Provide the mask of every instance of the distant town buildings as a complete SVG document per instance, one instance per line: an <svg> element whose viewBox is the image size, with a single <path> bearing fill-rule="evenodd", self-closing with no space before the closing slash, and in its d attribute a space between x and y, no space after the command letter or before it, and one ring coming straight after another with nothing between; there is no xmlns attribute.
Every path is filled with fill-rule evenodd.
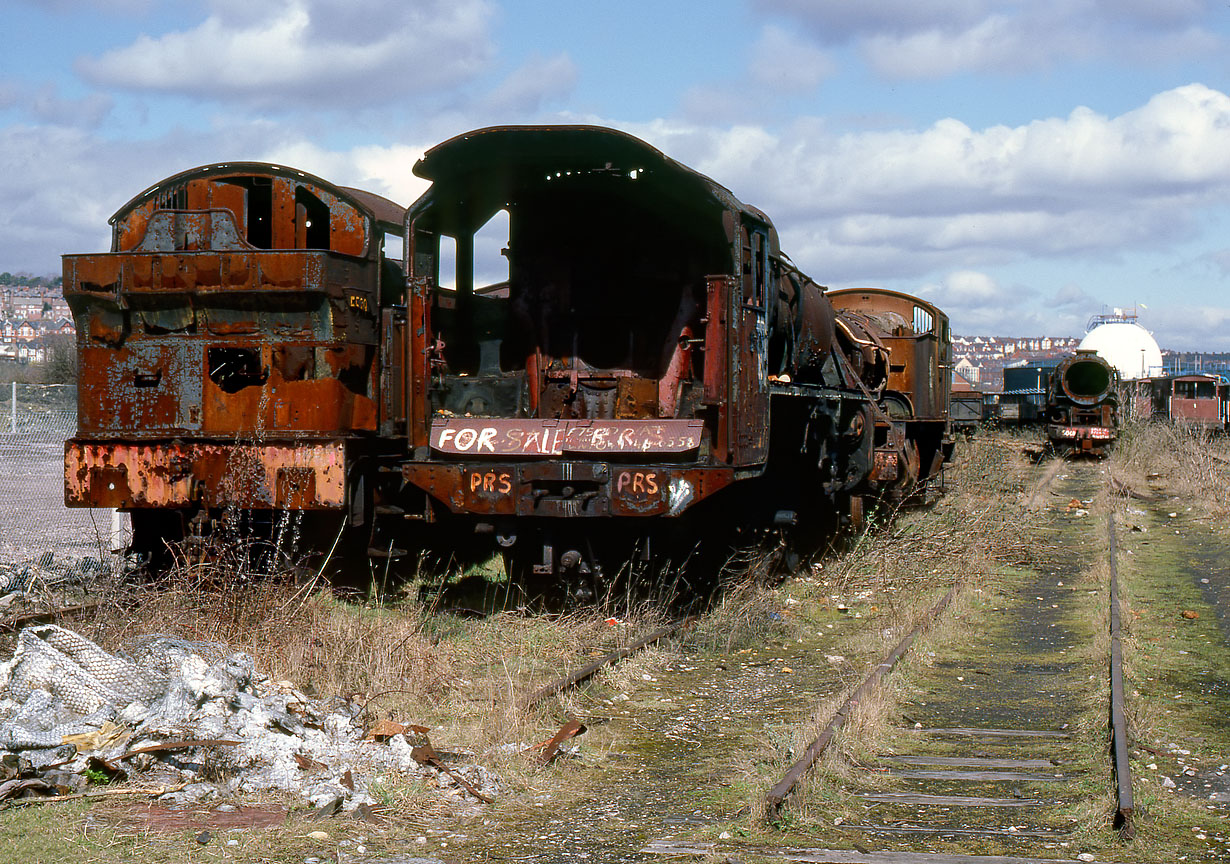
<svg viewBox="0 0 1230 864"><path fill-rule="evenodd" d="M75 339L76 331L70 310L58 284L45 284L51 280L37 280L38 284L13 284L0 281L0 362L37 363L46 361L50 343L54 338L66 336Z"/></svg>
<svg viewBox="0 0 1230 864"><path fill-rule="evenodd" d="M1073 352L1079 343L1079 338L1043 336L1031 337L953 336L954 371L973 388L990 391L1002 390L1003 370L1006 366L1022 365L1030 361L1056 359Z"/></svg>
<svg viewBox="0 0 1230 864"><path fill-rule="evenodd" d="M1075 351L1081 342L1080 338L1043 336L1022 338L986 336L953 336L953 389L971 388L987 392L1000 392L1003 388L1003 370L1007 367L1021 366L1036 362L1056 361ZM1230 353L1204 352L1180 352L1161 350L1161 368L1147 368L1148 374L1175 374L1196 371L1213 371L1225 373L1230 367Z"/></svg>

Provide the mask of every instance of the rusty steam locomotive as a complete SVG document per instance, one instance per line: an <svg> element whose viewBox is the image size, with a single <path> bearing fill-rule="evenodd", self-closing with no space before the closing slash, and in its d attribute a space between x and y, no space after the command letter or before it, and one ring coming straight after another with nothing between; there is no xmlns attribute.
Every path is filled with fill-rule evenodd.
<svg viewBox="0 0 1230 864"><path fill-rule="evenodd" d="M66 443L66 501L70 506L115 507L132 513L135 551L156 557L167 541L211 530L227 513L296 514L316 537L342 530L372 556L395 557L429 541L503 550L516 571L587 582L628 554L681 556L697 536L727 542L738 530L796 532L836 514L858 514L867 496L906 496L938 477L947 452L948 324L930 304L890 292L842 291L836 304L782 253L770 219L710 180L627 134L601 127L490 127L460 136L429 150L413 170L433 185L410 208L288 168L258 163L216 164L175 175L146 190L116 212L110 253L64 256L64 289L77 321L81 379L78 435ZM401 261L384 251L400 241Z"/></svg>
<svg viewBox="0 0 1230 864"><path fill-rule="evenodd" d="M1050 375L1046 393L1045 410L1047 436L1053 447L1062 451L1097 456L1101 456L1117 436L1119 421L1118 373L1108 362L1092 350L1079 350L1064 358Z"/></svg>

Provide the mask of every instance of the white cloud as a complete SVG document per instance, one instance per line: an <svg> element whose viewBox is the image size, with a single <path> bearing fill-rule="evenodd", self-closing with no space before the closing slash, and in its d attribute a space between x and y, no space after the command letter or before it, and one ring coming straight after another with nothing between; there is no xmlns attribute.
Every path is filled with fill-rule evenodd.
<svg viewBox="0 0 1230 864"><path fill-rule="evenodd" d="M852 44L860 47L874 70L889 78L934 78L965 72L1011 73L1050 67L1058 62L1095 58L1129 61L1146 57L1160 62L1199 55L1215 57L1225 41L1215 33L1211 5L1197 0L1163 3L1152 0L948 0L920 4L911 0L864 0L858 3L810 2L806 0L758 0L762 8L797 20L822 45Z"/></svg>
<svg viewBox="0 0 1230 864"><path fill-rule="evenodd" d="M1077 40L1060 35L1048 42L1046 50L1040 51L1031 36L1023 32L1019 22L1005 16L991 16L963 29L955 31L933 28L902 34L874 34L865 40L862 47L868 62L880 74L890 78L939 78L970 70L1002 70L1045 65L1050 55L1057 53L1056 40L1070 45ZM1069 47L1069 54L1076 52Z"/></svg>
<svg viewBox="0 0 1230 864"><path fill-rule="evenodd" d="M259 160L290 166L309 172L338 185L349 186L380 194L407 208L430 184L412 174L413 166L431 144L418 145L362 146L347 150L328 150L304 139L297 139L269 149L259 156Z"/></svg>
<svg viewBox="0 0 1230 864"><path fill-rule="evenodd" d="M1065 335L1077 333L1087 314L1082 310L1055 308L1052 304L1039 302L1037 291L1022 285L1002 285L986 272L959 269L948 274L938 282L923 284L915 293L939 305L949 316L954 333L1015 336L1036 335Z"/></svg>
<svg viewBox="0 0 1230 864"><path fill-rule="evenodd" d="M1116 255L1121 248L1158 248L1183 238L1203 209L1224 203L1230 192L1230 96L1196 83L1159 94L1138 109L1110 118L1081 107L1064 118L1050 118L1015 127L999 126L976 130L949 118L921 130L835 134L819 121L803 120L778 135L749 125L718 129L662 121L630 130L732 189L740 198L767 211L783 229L783 246L804 268L838 281L922 274L940 268L988 266L1034 256L1059 256L1087 252Z"/></svg>
<svg viewBox="0 0 1230 864"><path fill-rule="evenodd" d="M91 93L79 99L63 99L54 85L46 84L27 98L30 113L40 121L57 125L95 128L106 119L114 107L114 100L109 95L98 92Z"/></svg>
<svg viewBox="0 0 1230 864"><path fill-rule="evenodd" d="M546 103L562 99L570 95L576 84L579 74L576 65L566 53L549 58L532 57L522 67L518 68L481 100L486 111L517 116L533 115L539 112Z"/></svg>
<svg viewBox="0 0 1230 864"><path fill-rule="evenodd" d="M769 26L764 28L753 47L749 68L750 77L759 86L772 88L777 91L804 92L813 90L835 71L835 64L827 54L793 33L776 26Z"/></svg>
<svg viewBox="0 0 1230 864"><path fill-rule="evenodd" d="M1141 321L1153 334L1156 340L1162 348L1176 350L1230 351L1230 308L1195 304L1172 305L1158 308L1151 304L1147 312L1142 313Z"/></svg>
<svg viewBox="0 0 1230 864"><path fill-rule="evenodd" d="M462 83L484 71L493 51L487 26L493 12L487 0L387 0L364 4L361 11L345 0L278 0L270 4L214 0L209 17L193 28L154 37L141 35L131 45L77 61L80 75L96 85L143 91L182 94L204 99L238 99L261 106L275 106L287 101L333 107L366 104Z"/></svg>
<svg viewBox="0 0 1230 864"><path fill-rule="evenodd" d="M0 258L9 272L57 273L60 254L106 252L110 244L109 217L130 198L163 178L195 166L222 161L252 160L274 162L308 171L340 185L352 186L381 194L404 206L411 204L428 185L412 173L413 166L429 143L362 147L333 151L323 149L303 135L281 132L264 123L221 127L211 130L177 131L141 142L112 142L94 132L66 126L11 126L0 130L0 198L8 205L0 210Z"/></svg>
<svg viewBox="0 0 1230 864"><path fill-rule="evenodd" d="M769 11L782 13L799 20L824 42L839 43L855 37L881 33L903 34L937 27L945 28L966 26L986 14L987 8L999 5L981 0L932 0L923 4L917 0L861 0L857 2L816 2L812 0L758 0L758 5Z"/></svg>

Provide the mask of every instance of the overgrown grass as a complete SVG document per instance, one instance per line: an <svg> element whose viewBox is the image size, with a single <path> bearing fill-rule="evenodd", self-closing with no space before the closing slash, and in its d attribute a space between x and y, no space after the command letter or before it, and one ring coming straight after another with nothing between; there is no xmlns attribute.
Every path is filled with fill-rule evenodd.
<svg viewBox="0 0 1230 864"><path fill-rule="evenodd" d="M1126 499L1118 501L1120 532L1119 580L1123 604L1125 683L1138 831L1131 851L1145 860L1191 856L1230 856L1230 839L1225 812L1210 807L1204 782L1183 784L1182 769L1190 768L1214 783L1218 766L1229 761L1230 737L1224 720L1230 704L1226 688L1230 675L1225 636L1217 624L1217 614L1200 582L1220 578L1208 568L1226 561L1226 518L1230 513L1230 440L1187 426L1151 422L1130 425L1112 454L1110 471L1133 489L1151 494L1155 501ZM1182 792L1164 787L1162 779L1168 775L1187 787Z"/></svg>
<svg viewBox="0 0 1230 864"><path fill-rule="evenodd" d="M1223 518L1230 516L1230 437L1195 426L1150 420L1131 422L1125 426L1112 452L1111 467L1133 488L1142 492L1162 490L1200 503L1213 515Z"/></svg>

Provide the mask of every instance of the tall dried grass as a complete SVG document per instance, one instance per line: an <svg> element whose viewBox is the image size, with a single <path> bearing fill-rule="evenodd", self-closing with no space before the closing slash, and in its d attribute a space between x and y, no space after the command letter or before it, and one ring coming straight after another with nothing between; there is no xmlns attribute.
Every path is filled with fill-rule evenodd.
<svg viewBox="0 0 1230 864"><path fill-rule="evenodd" d="M570 666L590 648L613 648L617 635L596 612L534 617L505 612L480 620L468 620L447 614L433 614L413 595L394 602L346 602L317 580L298 581L293 573L244 573L211 564L180 567L156 583L116 582L105 589L91 618L77 629L109 650L121 649L138 637L158 633L252 654L258 670L276 680L289 680L306 693L322 697L353 698L365 706L367 721L389 717L443 728L441 739L463 749L481 750L540 735L515 708L519 696Z"/></svg>
<svg viewBox="0 0 1230 864"><path fill-rule="evenodd" d="M1230 438L1221 433L1190 425L1151 420L1130 422L1123 430L1112 454L1111 468L1128 484L1141 491L1163 485L1173 493L1205 504L1215 516L1230 516Z"/></svg>

